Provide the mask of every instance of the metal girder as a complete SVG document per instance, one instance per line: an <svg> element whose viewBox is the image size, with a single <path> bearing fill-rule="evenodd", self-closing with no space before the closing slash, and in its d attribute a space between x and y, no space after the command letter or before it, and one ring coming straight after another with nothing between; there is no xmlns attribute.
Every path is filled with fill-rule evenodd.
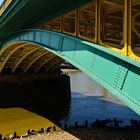
<svg viewBox="0 0 140 140"><path fill-rule="evenodd" d="M53 67L52 66L51 72L53 72L57 69L60 68L60 64L65 61L62 59Z"/></svg>
<svg viewBox="0 0 140 140"><path fill-rule="evenodd" d="M25 58L22 62L21 64L20 62L20 66L19 64L18 68L19 70L20 68L21 72L25 72L23 71L28 67L29 63L30 63L39 56L43 53L47 51L46 50L40 47L38 47L38 49L32 53L28 55L29 56Z"/></svg>
<svg viewBox="0 0 140 140"><path fill-rule="evenodd" d="M31 69L33 69L35 73L35 70L45 61L51 57L52 57L52 53L47 53L49 54L46 54L41 57L34 63L32 65L30 68Z"/></svg>
<svg viewBox="0 0 140 140"><path fill-rule="evenodd" d="M26 47L30 44L28 44L24 43L26 44L21 44L13 49L14 50L11 50L2 63L0 69L0 73L1 73L5 65L10 57L17 51L21 48ZM10 47L10 46L9 45L9 47ZM7 47L7 49L8 49L8 48Z"/></svg>
<svg viewBox="0 0 140 140"><path fill-rule="evenodd" d="M44 71L48 72L51 71L52 72L57 68L59 67L57 66L61 66L60 65L63 60L58 58L56 61L57 62L55 62L51 65Z"/></svg>
<svg viewBox="0 0 140 140"><path fill-rule="evenodd" d="M39 45L41 45L49 51L59 56L77 67L87 74L124 102L128 105L140 115L140 93L139 95L140 87L139 85L140 81L140 62L130 58L132 54L129 52L131 49L131 26L137 36L140 36L131 24L131 11L137 11L137 9L133 9L133 3L131 7L132 0L128 0L122 1L116 3L115 0L104 0L105 3L115 7L117 6L120 9L124 8L124 40L122 40L124 43L123 50L115 50L119 52L119 53L113 51L102 47L104 46L114 48L114 50L119 49L111 44L107 45L106 43L100 43L103 41L99 38L101 37L101 18L100 20L101 14L101 4L102 0L97 0L97 9L96 18L97 18L96 25L96 40L100 45L95 44L81 39L77 39L73 37L62 34L49 31L37 30L29 30L23 31L18 34L18 33L12 38L7 41L3 46L4 48L6 44L11 42L15 42L15 40L34 42ZM19 14L15 15L15 19L21 18L16 15L21 15L24 17L20 20L17 20L17 25L19 26L14 26L14 30L11 25L5 23L6 26L1 31L1 37L5 36L9 28L11 29L10 31L12 32L17 29L18 29L24 25L33 25L33 21L41 20L40 16L33 17L31 21L27 20L30 23L24 23L25 19L30 18L34 15L34 11L28 12L27 10L27 14L29 13L29 17L23 16L26 9L30 10L30 6L26 5L28 6L25 9L23 8ZM50 58L41 56L42 57L35 61L32 65L38 62L40 63L39 67L34 67L36 68L36 72L46 65L50 61L56 56L50 56ZM42 11L42 7L43 8L51 11L52 10L49 6L53 4L49 4L47 9L45 5L46 1L42 4L40 1L35 5ZM12 47L3 53L1 54L2 58L6 58L8 56L8 52L12 50L15 46ZM22 62L19 62L22 58L26 56L25 51L23 54L19 54L19 60L15 66L17 67ZM46 13L49 13L47 16L53 15L57 16L57 14L52 12L53 13L45 12L38 12L38 14L45 14L41 16L46 17ZM118 8L114 8L110 7L107 12L115 12ZM63 3L68 6L71 1L67 1L67 2L63 0ZM8 15L9 19L13 19L11 15ZM61 7L62 3L57 4L61 4L56 8ZM124 6L119 3L124 2ZM72 6L70 4L69 11ZM65 10L60 13L66 12ZM73 5L77 5L74 2ZM34 2L33 0L29 2ZM140 61L140 58L137 59ZM88 2L87 0L84 2ZM38 61L40 59L42 61ZM55 62L53 62L53 66Z"/></svg>
<svg viewBox="0 0 140 140"><path fill-rule="evenodd" d="M13 45L9 46L5 49L0 50L2 51L0 55L0 64L3 63L3 62L9 54L9 53L15 49L15 48L19 46L17 45Z"/></svg>
<svg viewBox="0 0 140 140"><path fill-rule="evenodd" d="M1 15L6 9L8 7L12 0L7 0L3 1L2 5L0 7L0 17Z"/></svg>
<svg viewBox="0 0 140 140"><path fill-rule="evenodd" d="M140 81L140 62L136 61L135 60L121 54L113 51L102 46L86 41L81 39L77 39L74 37L51 31L41 30L36 29L38 30L33 29L35 30L25 30L14 36L15 37L8 40L6 41L9 42L14 42L20 38L20 40L24 41L29 42L45 48L48 51L59 56L60 57L65 60L72 64L88 75L97 82L104 87L114 95L124 102L136 112L140 115L140 93L139 95L140 87L139 85ZM42 57L41 61L37 61L41 63L39 66L35 67L36 72L41 68L48 62L56 56L51 55L48 57ZM35 36L32 38L28 35L33 32ZM5 45L4 45L0 47L5 47Z"/></svg>
<svg viewBox="0 0 140 140"><path fill-rule="evenodd" d="M12 73L14 73L16 69L25 58L29 56L27 55L29 55L39 49L37 46L35 49L34 47L34 49L30 51L22 57L21 57L12 70Z"/></svg>
<svg viewBox="0 0 140 140"><path fill-rule="evenodd" d="M3 62L6 58L7 60L4 62L6 62L3 68L4 70L4 68L8 68L13 69L13 68L16 64L16 62L17 64L19 60L31 50L37 47L38 46L32 45L29 43L24 43L24 47L22 43L22 45L19 46L21 47L16 46L16 44L13 48L11 47L7 48L3 54L2 54L0 58L2 57L4 60L0 63L3 64ZM8 60L7 58L9 56L10 56Z"/></svg>
<svg viewBox="0 0 140 140"><path fill-rule="evenodd" d="M39 65L41 66L38 66L35 70L35 72L38 72L45 64L57 56L53 55L51 57L47 59L43 62Z"/></svg>
<svg viewBox="0 0 140 140"><path fill-rule="evenodd" d="M1 48L0 52L0 56L4 53L6 49L15 47L26 43L22 42L17 42L19 43L16 42L8 45L5 46L7 47Z"/></svg>
<svg viewBox="0 0 140 140"><path fill-rule="evenodd" d="M27 72L33 64L37 62L40 58L49 53L50 52L45 52L43 53L34 59L33 58L33 62L32 60L24 70L24 72Z"/></svg>
<svg viewBox="0 0 140 140"><path fill-rule="evenodd" d="M92 0L66 0L58 0L60 1L53 0L49 1L51 0L12 0L11 4L7 7L7 9L2 15L0 18L1 22L0 27L1 28L0 33L0 38L2 39L6 38L18 30L19 30L23 29L23 25L26 29L27 26L34 27L35 27L44 21L44 20L47 21L55 15L60 15L64 13L69 10L73 9L91 1ZM32 9L37 9L35 10L30 10ZM56 5L57 3L57 7ZM35 21L37 22L34 22Z"/></svg>

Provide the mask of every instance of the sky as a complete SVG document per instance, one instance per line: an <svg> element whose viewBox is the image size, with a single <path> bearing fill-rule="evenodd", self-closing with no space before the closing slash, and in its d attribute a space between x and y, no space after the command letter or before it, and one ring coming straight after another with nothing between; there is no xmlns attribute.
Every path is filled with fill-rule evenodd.
<svg viewBox="0 0 140 140"><path fill-rule="evenodd" d="M0 0L0 6L2 4L3 0Z"/></svg>

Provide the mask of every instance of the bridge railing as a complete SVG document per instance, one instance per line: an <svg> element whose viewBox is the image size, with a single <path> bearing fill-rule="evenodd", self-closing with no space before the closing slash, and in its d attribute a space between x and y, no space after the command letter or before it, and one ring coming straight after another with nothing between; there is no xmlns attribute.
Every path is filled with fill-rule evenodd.
<svg viewBox="0 0 140 140"><path fill-rule="evenodd" d="M11 2L13 0L4 0L0 7L0 16L2 14Z"/></svg>

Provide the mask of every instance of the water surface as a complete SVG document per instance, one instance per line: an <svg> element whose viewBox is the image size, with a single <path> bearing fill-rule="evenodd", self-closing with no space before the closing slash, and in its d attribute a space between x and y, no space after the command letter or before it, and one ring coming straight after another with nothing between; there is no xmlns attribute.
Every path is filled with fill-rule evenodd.
<svg viewBox="0 0 140 140"><path fill-rule="evenodd" d="M54 103L44 104L40 103L35 105L30 105L25 107L7 108L3 109L2 107L0 110L0 133L5 134L3 135L8 134L14 131L14 130L18 132L18 134L24 134L27 130L28 129L34 129L36 130L41 128L42 127L46 127L51 125L51 126L55 124L63 126L65 122L66 123L70 125L73 125L76 120L80 123L78 124L83 124L85 120L88 120L91 124L94 120L99 119L101 120L106 119L111 119L116 118L124 121L125 122L120 125L124 126L123 125L129 124L129 121L131 118L140 120L140 116L138 115L123 103L94 81L90 78L81 72L77 71L78 72L69 72L69 74L71 81L71 85L72 97L71 102L64 105L60 105L59 103ZM57 93L60 94L62 93Z"/></svg>
<svg viewBox="0 0 140 140"><path fill-rule="evenodd" d="M102 119L100 120L107 119L111 119L116 118L124 121L125 122L121 124L124 125L129 124L129 121L131 118L136 119L140 119L140 116L138 115L123 103L118 99L111 94L97 83L90 78L86 75L81 72L71 72L69 73L71 80L71 85L72 97L69 114L68 115L65 119L60 122L63 123L73 124L74 122L75 121L79 121L77 122L82 123L86 120L89 120L87 121L91 122L97 119Z"/></svg>

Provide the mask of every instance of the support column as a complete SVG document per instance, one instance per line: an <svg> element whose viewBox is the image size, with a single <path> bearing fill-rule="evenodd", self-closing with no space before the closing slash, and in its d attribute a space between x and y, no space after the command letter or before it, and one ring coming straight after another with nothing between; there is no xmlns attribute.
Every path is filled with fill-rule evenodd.
<svg viewBox="0 0 140 140"><path fill-rule="evenodd" d="M131 52L131 0L124 0L124 45L126 53L126 56L129 56Z"/></svg>

